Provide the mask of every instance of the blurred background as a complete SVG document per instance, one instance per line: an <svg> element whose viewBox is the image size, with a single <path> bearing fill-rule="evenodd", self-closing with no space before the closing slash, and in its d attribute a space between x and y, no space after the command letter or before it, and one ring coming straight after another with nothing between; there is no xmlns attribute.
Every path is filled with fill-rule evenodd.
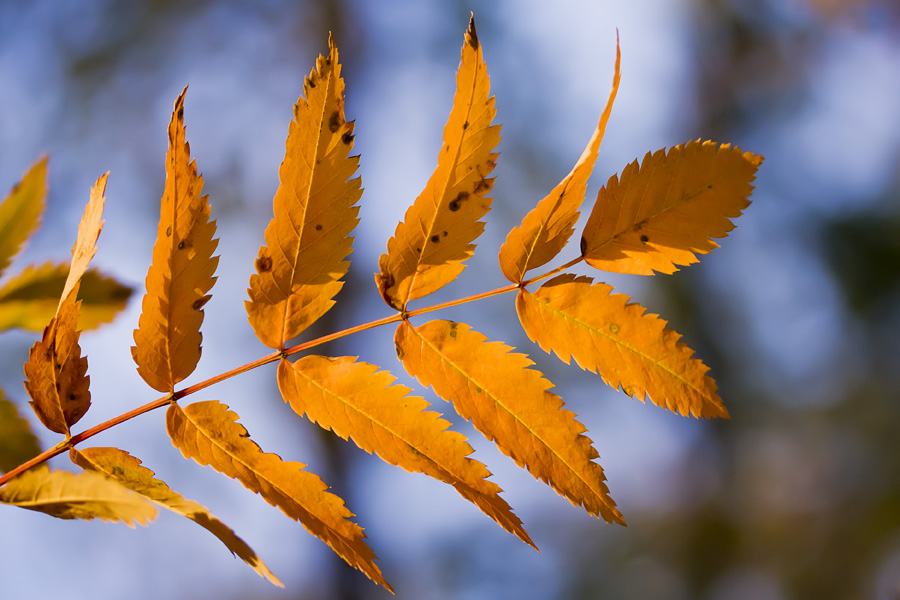
<svg viewBox="0 0 900 600"><path fill-rule="evenodd" d="M511 294L443 313L530 354L589 430L628 528L594 520L519 469L437 399L404 376L393 351L391 328L364 333L319 350L332 355L355 355L391 371L441 410L467 436L541 549L540 555L499 528L447 486L387 465L294 416L279 397L272 368L263 368L207 390L191 400L219 399L232 407L264 450L309 464L354 510L399 598L694 599L900 598L900 65L900 8L895 0L640 0L628 3L559 1L438 2L337 0L4 2L0 2L0 190L4 194L41 154L49 154L49 207L41 229L9 272L31 262L68 258L91 183L110 169L105 226L94 265L143 292L163 189L166 130L175 98L187 83L186 132L219 226L219 280L205 309L204 356L189 384L267 354L248 326L242 300L271 207L293 103L332 30L340 50L364 189L352 266L337 305L309 337L389 315L371 279L387 240L432 171L453 93L463 31L474 9L504 136L487 229L467 270L436 301L483 291L504 283L495 259L507 231L569 171L589 138L610 90L617 27L622 47L622 84L588 193L589 201L608 177L647 152L699 138L728 142L765 156L750 207L720 249L675 275L640 278L593 273L667 320L711 368L732 418L726 422L692 421L637 402L531 345L515 320ZM205 531L170 513L137 530L99 522L68 522L0 506L0 598L383 599L391 596L335 557L325 545L233 481L182 459L166 437L161 411L116 427L91 442L128 449L175 489L205 505L254 547L287 588L271 588ZM79 431L157 397L137 376L128 350L141 308L138 294L116 322L82 337L95 400ZM0 338L0 385L29 415L21 367L35 334L14 331ZM38 433L47 448L59 440L52 434Z"/></svg>

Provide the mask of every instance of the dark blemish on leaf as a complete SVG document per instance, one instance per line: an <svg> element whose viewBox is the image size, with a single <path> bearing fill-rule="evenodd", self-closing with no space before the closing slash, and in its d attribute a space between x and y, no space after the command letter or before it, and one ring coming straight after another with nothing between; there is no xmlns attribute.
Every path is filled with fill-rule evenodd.
<svg viewBox="0 0 900 600"><path fill-rule="evenodd" d="M192 308L195 310L200 310L208 301L212 297L209 295L205 295L192 303Z"/></svg>
<svg viewBox="0 0 900 600"><path fill-rule="evenodd" d="M112 474L115 475L124 475L125 473L124 469L118 466L113 466L112 469Z"/></svg>
<svg viewBox="0 0 900 600"><path fill-rule="evenodd" d="M332 63L330 55L329 57L325 57L324 62L325 65L329 67L330 67Z"/></svg>
<svg viewBox="0 0 900 600"><path fill-rule="evenodd" d="M324 227L320 224L316 224L315 226L315 230L317 231L321 231L323 228Z"/></svg>
<svg viewBox="0 0 900 600"><path fill-rule="evenodd" d="M419 452L416 448L409 444L407 444L413 456L417 457L421 456L421 452Z"/></svg>
<svg viewBox="0 0 900 600"><path fill-rule="evenodd" d="M476 393L480 394L484 391L483 390L480 386L476 386L475 389Z"/></svg>
<svg viewBox="0 0 900 600"><path fill-rule="evenodd" d="M444 152L449 152L450 148L450 146L449 144L444 147Z"/></svg>
<svg viewBox="0 0 900 600"><path fill-rule="evenodd" d="M474 14L471 15L467 35L467 41L471 47L477 51L479 43L475 27L474 18Z"/></svg>
<svg viewBox="0 0 900 600"><path fill-rule="evenodd" d="M587 247L587 243L586 239L582 236L580 243L580 248L581 254L583 257L586 253Z"/></svg>
<svg viewBox="0 0 900 600"><path fill-rule="evenodd" d="M421 247L418 247L415 249L416 253L421 253L422 251Z"/></svg>
<svg viewBox="0 0 900 600"><path fill-rule="evenodd" d="M180 250L184 249L185 243L182 239L177 245L177 249Z"/></svg>
<svg viewBox="0 0 900 600"><path fill-rule="evenodd" d="M623 386L622 391L629 396L633 397L634 395L634 391L632 387L633 386Z"/></svg>
<svg viewBox="0 0 900 600"><path fill-rule="evenodd" d="M468 198L469 193L465 191L461 191L458 195L454 200L449 203L449 209L454 212L459 210L460 204Z"/></svg>
<svg viewBox="0 0 900 600"><path fill-rule="evenodd" d="M339 111L335 110L331 115L329 119L329 128L332 133L336 133L340 128L343 123L343 120L341 116Z"/></svg>
<svg viewBox="0 0 900 600"><path fill-rule="evenodd" d="M402 360L404 355L404 353L400 345L395 343L395 351L397 355L398 359Z"/></svg>
<svg viewBox="0 0 900 600"><path fill-rule="evenodd" d="M649 241L649 237L646 235L641 235L640 237L640 241L645 244L647 244Z"/></svg>
<svg viewBox="0 0 900 600"><path fill-rule="evenodd" d="M475 187L473 192L477 194L485 190L489 190L492 184L493 179L486 178L482 178Z"/></svg>
<svg viewBox="0 0 900 600"><path fill-rule="evenodd" d="M443 237L447 237L448 233L447 231L443 231L442 233Z"/></svg>
<svg viewBox="0 0 900 600"><path fill-rule="evenodd" d="M711 189L713 188L713 184L708 184L707 187L707 189Z"/></svg>
<svg viewBox="0 0 900 600"><path fill-rule="evenodd" d="M167 237L172 235L172 228L170 225L166 230L166 235Z"/></svg>
<svg viewBox="0 0 900 600"><path fill-rule="evenodd" d="M619 333L620 329L620 327L615 323L611 323L609 327L610 332L615 335Z"/></svg>
<svg viewBox="0 0 900 600"><path fill-rule="evenodd" d="M308 77L306 81L309 88L315 88L316 86L316 81L315 77Z"/></svg>
<svg viewBox="0 0 900 600"><path fill-rule="evenodd" d="M70 393L68 399L70 400L68 401L73 401L77 400L77 396L73 393Z"/></svg>
<svg viewBox="0 0 900 600"><path fill-rule="evenodd" d="M183 120L183 116L184 110L182 105L178 110L177 113L177 118L179 121Z"/></svg>
<svg viewBox="0 0 900 600"><path fill-rule="evenodd" d="M465 121L463 125L463 130L467 130L468 126L469 126L469 122L467 121Z"/></svg>
<svg viewBox="0 0 900 600"><path fill-rule="evenodd" d="M263 273L271 271L272 267L272 259L267 256L263 256L256 259L255 264L256 268L259 273Z"/></svg>
<svg viewBox="0 0 900 600"><path fill-rule="evenodd" d="M440 236L436 234L435 234L430 237L430 241L433 243L438 243L440 240Z"/></svg>
<svg viewBox="0 0 900 600"><path fill-rule="evenodd" d="M346 132L342 137L342 142L347 145L351 144L354 138L353 134L349 132Z"/></svg>
<svg viewBox="0 0 900 600"><path fill-rule="evenodd" d="M450 327L449 334L451 338L455 338L457 337L458 329L458 323L454 322L450 322Z"/></svg>

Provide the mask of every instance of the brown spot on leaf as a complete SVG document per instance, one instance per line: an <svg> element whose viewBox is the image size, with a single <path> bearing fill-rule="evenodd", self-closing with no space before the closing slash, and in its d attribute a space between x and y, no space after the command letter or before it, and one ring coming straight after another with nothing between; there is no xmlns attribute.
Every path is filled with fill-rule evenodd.
<svg viewBox="0 0 900 600"><path fill-rule="evenodd" d="M469 44L474 50L478 50L479 43L475 27L474 14L470 15L470 20L466 36L466 40Z"/></svg>
<svg viewBox="0 0 900 600"><path fill-rule="evenodd" d="M580 241L580 250L583 257L586 253L587 247L587 242L586 240L583 236Z"/></svg>
<svg viewBox="0 0 900 600"><path fill-rule="evenodd" d="M436 234L435 234L430 237L430 241L433 243L438 243L440 240L440 236Z"/></svg>
<svg viewBox="0 0 900 600"><path fill-rule="evenodd" d="M184 249L185 245L185 244L184 240L181 240L177 245L177 249L180 250Z"/></svg>
<svg viewBox="0 0 900 600"><path fill-rule="evenodd" d="M347 145L351 144L354 138L354 136L351 132L346 132L342 137L342 142Z"/></svg>
<svg viewBox="0 0 900 600"><path fill-rule="evenodd" d="M640 240L643 244L647 244L649 241L649 237L646 235L642 235L640 236Z"/></svg>
<svg viewBox="0 0 900 600"><path fill-rule="evenodd" d="M465 191L463 191L458 194L456 198L449 203L449 209L454 212L459 210L461 203L468 199L469 193Z"/></svg>
<svg viewBox="0 0 900 600"><path fill-rule="evenodd" d="M316 224L315 226L315 230L317 231L321 231L323 228L324 227L320 224Z"/></svg>
<svg viewBox="0 0 900 600"><path fill-rule="evenodd" d="M200 310L208 301L211 297L210 295L206 295L200 298L199 298L192 303L192 308L195 310Z"/></svg>
<svg viewBox="0 0 900 600"><path fill-rule="evenodd" d="M272 259L267 256L261 256L255 260L255 267L259 273L263 273L271 271L272 267Z"/></svg>
<svg viewBox="0 0 900 600"><path fill-rule="evenodd" d="M395 343L395 351L397 355L398 359L402 360L404 355L404 354L403 350L400 345Z"/></svg>
<svg viewBox="0 0 900 600"><path fill-rule="evenodd" d="M493 182L493 178L482 178L475 187L473 192L477 194L482 192L491 188Z"/></svg>
<svg viewBox="0 0 900 600"><path fill-rule="evenodd" d="M329 128L332 133L336 133L340 128L344 121L341 116L340 111L336 110L330 115L329 121Z"/></svg>
<svg viewBox="0 0 900 600"><path fill-rule="evenodd" d="M182 121L184 116L184 111L183 106L180 106L177 112L177 120Z"/></svg>
<svg viewBox="0 0 900 600"><path fill-rule="evenodd" d="M172 228L170 225L166 230L166 235L167 237L172 235Z"/></svg>
<svg viewBox="0 0 900 600"><path fill-rule="evenodd" d="M611 323L609 327L610 332L614 335L619 333L620 329L619 325L615 323Z"/></svg>
<svg viewBox="0 0 900 600"><path fill-rule="evenodd" d="M463 125L463 130L467 130L468 126L469 126L469 122L467 121L465 121Z"/></svg>
<svg viewBox="0 0 900 600"><path fill-rule="evenodd" d="M312 77L307 78L306 82L308 87L311 88L315 88L316 86L316 80L315 76L310 76Z"/></svg>

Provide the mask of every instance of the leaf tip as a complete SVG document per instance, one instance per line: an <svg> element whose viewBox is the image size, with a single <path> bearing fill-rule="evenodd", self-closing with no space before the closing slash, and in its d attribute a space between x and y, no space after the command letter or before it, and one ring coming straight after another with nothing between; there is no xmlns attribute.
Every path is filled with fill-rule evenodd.
<svg viewBox="0 0 900 600"><path fill-rule="evenodd" d="M472 47L472 49L477 51L479 47L479 42L476 31L474 19L474 11L470 11L470 18L467 31L466 30L465 38L466 42Z"/></svg>

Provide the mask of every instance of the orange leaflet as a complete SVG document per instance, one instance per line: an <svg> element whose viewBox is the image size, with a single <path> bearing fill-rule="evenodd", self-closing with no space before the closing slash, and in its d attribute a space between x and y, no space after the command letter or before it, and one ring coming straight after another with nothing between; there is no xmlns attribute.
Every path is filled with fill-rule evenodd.
<svg viewBox="0 0 900 600"><path fill-rule="evenodd" d="M145 526L155 519L157 511L153 505L141 496L97 473L87 471L78 473L61 470L51 471L45 464L25 472L0 488L0 502L43 513L61 519L77 519L90 520L98 518L104 521L123 522L132 528L137 523Z"/></svg>
<svg viewBox="0 0 900 600"><path fill-rule="evenodd" d="M316 67L304 81L304 95L297 102L287 138L285 158L279 171L280 184L273 201L274 215L265 232L266 245L260 248L248 291L250 300L245 302L250 323L260 340L269 347L281 350L286 342L301 333L334 305L333 298L343 286L341 279L348 269L353 238L349 235L357 225L359 208L355 206L362 194L359 178L350 179L358 169L359 157L349 155L354 139L354 123L345 121L344 104L344 85L337 49L330 37L328 57L318 56Z"/></svg>
<svg viewBox="0 0 900 600"><path fill-rule="evenodd" d="M592 515L601 516L608 522L625 523L609 494L602 468L594 460L598 455L589 438L582 434L586 429L564 405L558 396L548 391L553 385L537 371L528 367L533 364L525 355L510 352L511 348L500 342L491 342L465 324L435 319L417 328L403 321L395 333L396 348L406 370L424 385L432 387L437 395L451 402L462 417L470 420L477 429L535 477L547 483L577 506L582 506Z"/></svg>
<svg viewBox="0 0 900 600"><path fill-rule="evenodd" d="M209 531L223 542L232 553L237 555L258 573L276 585L283 586L251 548L226 525L209 512L207 508L182 496L154 477L153 471L141 465L141 461L123 450L111 447L96 447L82 450L70 449L70 458L76 464L87 470L98 472L158 505L195 522Z"/></svg>
<svg viewBox="0 0 900 600"><path fill-rule="evenodd" d="M200 330L204 315L202 308L210 297L207 293L216 281L214 275L219 259L212 256L217 246L215 221L210 221L211 211L207 196L201 196L203 180L198 174L196 164L190 157L190 148L185 138L184 109L185 88L176 101L168 131L169 144L166 159L166 177L165 190L161 200L161 213L151 266L148 272L138 329L134 330L135 345L131 350L139 373L148 385L160 392L172 392L175 384L189 376L200 360L202 336Z"/></svg>
<svg viewBox="0 0 900 600"><path fill-rule="evenodd" d="M0 204L0 275L5 270L25 242L38 227L41 215L45 208L47 159L44 157L34 164Z"/></svg>
<svg viewBox="0 0 900 600"><path fill-rule="evenodd" d="M504 528L532 546L533 542L510 507L499 495L502 490L495 484L486 480L491 474L482 463L466 457L474 451L462 434L447 429L451 423L440 418L440 413L423 410L430 405L422 398L408 395L410 389L401 385L391 385L396 378L384 371L377 371L377 367L348 357L333 358L313 355L304 357L293 363L282 359L278 369L278 383L283 397L296 412L345 439L351 438L363 450L376 454L387 462L413 472L420 472L451 485L465 498L472 502Z"/></svg>
<svg viewBox="0 0 900 600"><path fill-rule="evenodd" d="M7 280L0 288L0 331L17 327L27 330L40 332L54 315L70 269L70 265L49 262L39 265L28 265L21 272ZM125 306L133 290L112 279L104 276L94 269L88 269L80 280L78 298L81 302L78 326L81 330L93 329L112 320Z"/></svg>
<svg viewBox="0 0 900 600"><path fill-rule="evenodd" d="M677 265L689 265L698 261L695 254L706 254L719 245L710 238L723 238L735 227L730 219L737 218L750 203L747 199L753 188L755 173L763 158L730 145L698 140L646 155L639 168L636 160L626 167L620 179L613 175L599 194L582 236L582 253L587 263L601 270L642 275L653 275L654 271L669 274L677 270Z"/></svg>
<svg viewBox="0 0 900 600"><path fill-rule="evenodd" d="M571 171L523 220L521 225L511 230L500 250L499 263L504 276L514 283L521 283L528 270L542 266L557 256L569 240L579 216L579 208L584 200L588 180L594 167L620 82L620 66L621 54L617 40L617 50L612 88L606 105L595 130L587 146Z"/></svg>
<svg viewBox="0 0 900 600"><path fill-rule="evenodd" d="M583 369L599 373L607 384L643 401L648 394L654 404L684 415L709 418L720 417L727 418L728 414L716 392L716 383L706 375L708 369L680 339L680 334L664 327L667 323L656 315L646 314L644 307L628 302L628 296L610 293L613 287L602 283L591 285L591 278L564 274L551 279L533 294L521 289L517 299L517 309L521 323L529 337L549 353L552 349L566 364L572 356Z"/></svg>
<svg viewBox="0 0 900 600"><path fill-rule="evenodd" d="M365 536L361 527L349 520L354 515L345 507L343 499L326 491L327 487L318 476L303 470L303 463L283 461L278 455L263 452L257 444L249 439L249 433L237 421L237 415L218 401L204 401L181 407L176 404L170 405L166 417L167 431L173 443L186 458L191 458L203 466L208 465L227 476L236 479L248 489L261 495L267 502L279 508L289 517L300 522L309 532L323 540L350 565L360 570L377 583L392 591L374 561L376 556L363 540Z"/></svg>
<svg viewBox="0 0 900 600"><path fill-rule="evenodd" d="M92 188L90 198L79 226L78 234L73 250L73 259L58 307L55 315L43 332L42 339L33 345L29 353L29 360L24 366L26 377L25 387L32 399L30 403L42 423L49 429L69 436L69 427L77 422L89 409L91 400L86 357L82 357L77 326L81 301L76 301L81 278L96 250L96 243L103 223L101 219L104 205L104 195L108 173L100 177Z"/></svg>
<svg viewBox="0 0 900 600"><path fill-rule="evenodd" d="M16 403L6 398L4 392L0 388L0 473L8 472L41 453L41 446L28 421L21 415Z"/></svg>
<svg viewBox="0 0 900 600"><path fill-rule="evenodd" d="M473 253L475 246L472 242L483 232L484 223L479 221L491 208L491 199L486 196L493 184L493 178L488 178L499 154L492 152L500 140L500 125L491 125L496 112L481 48L472 17L462 48L453 107L443 132L443 143L436 168L423 191L409 209L387 245L387 253L380 257L376 282L385 301L398 310L405 310L409 301L428 295L454 280L465 267L464 263Z"/></svg>

